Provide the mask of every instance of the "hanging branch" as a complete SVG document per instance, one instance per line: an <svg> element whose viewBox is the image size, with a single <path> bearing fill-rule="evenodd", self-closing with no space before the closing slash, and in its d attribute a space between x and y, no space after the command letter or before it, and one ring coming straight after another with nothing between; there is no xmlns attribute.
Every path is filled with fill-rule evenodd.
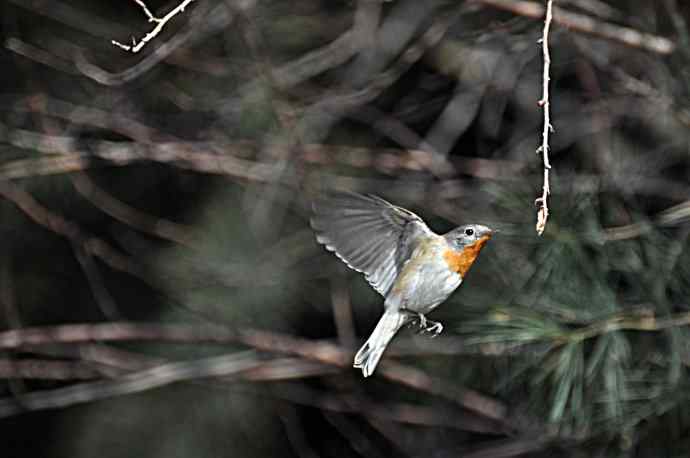
<svg viewBox="0 0 690 458"><path fill-rule="evenodd" d="M544 119L542 137L542 144L537 150L537 154L542 153L544 172L542 195L535 202L539 207L536 226L536 230L539 235L543 235L548 218L549 213L548 204L548 197L550 190L549 174L551 166L549 160L549 134L554 131L550 121L549 82L550 78L550 55L548 45L548 39L552 17L553 0L548 0L547 4L542 37L540 41L542 45L543 57L543 94L539 104L543 109Z"/></svg>

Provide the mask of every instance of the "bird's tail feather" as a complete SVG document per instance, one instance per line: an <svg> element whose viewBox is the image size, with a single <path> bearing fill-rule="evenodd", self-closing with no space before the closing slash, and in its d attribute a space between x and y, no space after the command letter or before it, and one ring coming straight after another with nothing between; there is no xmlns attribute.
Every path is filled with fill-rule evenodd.
<svg viewBox="0 0 690 458"><path fill-rule="evenodd" d="M355 356L353 367L361 369L364 377L370 376L374 371L388 344L398 331L409 319L406 314L398 310L388 309L380 319L374 330L368 339Z"/></svg>

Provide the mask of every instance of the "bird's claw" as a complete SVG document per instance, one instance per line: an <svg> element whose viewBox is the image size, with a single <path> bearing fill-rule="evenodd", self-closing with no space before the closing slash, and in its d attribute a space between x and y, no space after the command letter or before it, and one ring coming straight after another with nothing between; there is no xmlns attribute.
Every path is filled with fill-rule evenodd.
<svg viewBox="0 0 690 458"><path fill-rule="evenodd" d="M439 335L443 331L443 327L442 323L434 321L428 320L425 315L421 314L417 314L418 325L420 329L419 333L427 333L434 334L430 337L435 337Z"/></svg>
<svg viewBox="0 0 690 458"><path fill-rule="evenodd" d="M436 337L440 334L441 334L443 330L443 326L442 323L438 322L431 322L429 323L433 323L422 331L427 332L433 334L431 337Z"/></svg>
<svg viewBox="0 0 690 458"><path fill-rule="evenodd" d="M427 328L427 323L428 321L425 316L426 315L420 314L419 313L417 317L419 321L418 325L423 330Z"/></svg>

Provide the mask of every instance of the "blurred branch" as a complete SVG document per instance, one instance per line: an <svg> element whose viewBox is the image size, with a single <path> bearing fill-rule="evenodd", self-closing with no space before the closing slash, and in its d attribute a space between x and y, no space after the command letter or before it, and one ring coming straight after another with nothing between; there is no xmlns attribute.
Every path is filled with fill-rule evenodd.
<svg viewBox="0 0 690 458"><path fill-rule="evenodd" d="M72 183L77 191L84 197L105 213L135 229L188 247L194 245L194 237L190 228L180 224L150 215L130 206L119 200L101 188L85 174L80 173L71 175Z"/></svg>
<svg viewBox="0 0 690 458"><path fill-rule="evenodd" d="M49 360L27 359L16 360L4 359L0 359L0 379L32 379L55 380L68 380L91 379L99 378L102 374L98 371L94 369L92 364L81 362L70 362Z"/></svg>
<svg viewBox="0 0 690 458"><path fill-rule="evenodd" d="M286 90L330 69L342 64L351 58L357 51L353 30L348 30L330 43L305 54L300 57L278 67L270 69L271 80L277 89ZM240 99L261 90L262 86L261 77L241 86L229 97L221 97L219 101L214 103L214 108L227 117L241 107Z"/></svg>
<svg viewBox="0 0 690 458"><path fill-rule="evenodd" d="M89 363L94 367L98 369L102 376L113 378L128 372L138 371L169 362L165 359L126 350L101 343L75 343L43 345L24 345L17 351L44 357L67 359L74 359Z"/></svg>
<svg viewBox="0 0 690 458"><path fill-rule="evenodd" d="M71 343L129 341L168 341L180 343L229 343L237 340L237 333L219 326L168 325L123 322L119 323L60 325L56 326L25 328L0 332L0 349L16 349L28 346Z"/></svg>
<svg viewBox="0 0 690 458"><path fill-rule="evenodd" d="M393 83L399 79L401 75L422 57L426 51L439 43L445 35L448 29L455 21L459 14L459 9L451 13L447 12L436 19L412 45L408 46L398 59L394 62L384 71L371 78L364 87L353 90L349 88L330 95L326 95L306 109L299 124L303 137L309 139L309 135L320 141L330 129L333 124L349 111L372 100Z"/></svg>
<svg viewBox="0 0 690 458"><path fill-rule="evenodd" d="M57 70L64 73L75 75L81 74L74 66L72 62L63 59L50 52L36 46L14 37L9 37L4 44L7 49L21 56Z"/></svg>
<svg viewBox="0 0 690 458"><path fill-rule="evenodd" d="M683 14L678 7L678 3L677 0L665 0L664 3L668 11L669 16L675 28L681 49L684 54L688 55L689 50L688 45L690 42L690 31L688 30L687 23Z"/></svg>
<svg viewBox="0 0 690 458"><path fill-rule="evenodd" d="M507 416L507 407L498 401L477 392L431 376L420 370L384 360L380 373L385 378L398 384L454 401L467 409L504 424L509 424L510 420ZM241 331L241 342L254 348L272 352L279 351L298 355L311 359L349 369L351 365L352 351L343 349L331 343L322 343L318 346L307 340L261 331Z"/></svg>
<svg viewBox="0 0 690 458"><path fill-rule="evenodd" d="M200 11L192 16L186 29L175 34L167 41L161 44L153 51L132 67L119 72L110 72L101 68L87 60L84 48L55 38L50 42L50 50L43 49L14 37L9 37L4 45L10 50L27 58L69 74L83 75L101 84L115 86L127 83L139 77L167 58L172 63L182 63L170 55L185 44L194 43L207 36L225 28L232 22L234 14L224 5L220 5L210 10L206 7L199 8ZM15 4L31 10L36 13L47 16L52 20L58 20L73 28L100 37L113 33L125 33L116 23L104 21L97 17L61 4L63 2L52 2L49 10L39 1L21 2L17 0L9 0ZM196 56L195 70L206 66ZM203 23L203 28L197 26Z"/></svg>
<svg viewBox="0 0 690 458"><path fill-rule="evenodd" d="M198 326L148 324L122 322L118 323L66 325L36 328L29 328L0 332L0 349L14 349L29 345L38 345L100 341L131 341L144 340L186 342L240 343L267 352L292 354L327 365L350 369L353 351L329 342L317 342L276 333L257 330L242 330L234 331L218 326ZM420 370L388 361L383 361L380 374L390 381L453 401L463 407L507 426L511 421L507 415L507 407L495 400L475 391L431 376ZM132 388L128 382L124 380L125 394ZM64 401L58 400L59 405L49 404L45 408L62 406ZM95 391L100 397L102 391L100 384ZM68 390L66 398L71 400L73 393ZM149 372L143 370L143 378L148 379ZM4 407L0 402L0 417ZM44 406L41 400L37 405ZM111 387L105 393L111 393ZM57 399L64 399L61 394ZM161 386L157 383L151 386ZM117 387L116 393L121 393ZM246 367L241 370L251 369Z"/></svg>
<svg viewBox="0 0 690 458"><path fill-rule="evenodd" d="M538 211L536 230L539 235L543 234L549 216L548 201L548 197L550 190L549 174L551 166L549 160L549 135L553 130L550 120L550 104L549 95L550 73L550 57L548 41L552 15L553 0L548 0L547 3L546 13L541 41L543 54L543 64L542 97L538 104L543 108L544 118L542 136L542 143L536 152L542 154L543 160L543 191L541 197L536 201L540 207Z"/></svg>
<svg viewBox="0 0 690 458"><path fill-rule="evenodd" d="M372 442L352 421L342 414L330 412L324 412L324 416L327 422L338 431L341 435L359 455L363 457L380 458L384 456Z"/></svg>
<svg viewBox="0 0 690 458"><path fill-rule="evenodd" d="M14 269L15 258L14 251L11 245L5 249L0 259L0 322L3 328L10 329L19 329L22 325L22 319L20 311L18 307L15 278L15 267ZM19 395L25 392L26 388L22 379L8 377L7 386L10 392L14 395ZM8 354L8 363L12 362L13 355ZM1 355L6 352L0 352Z"/></svg>
<svg viewBox="0 0 690 458"><path fill-rule="evenodd" d="M348 347L353 346L356 340L352 310L352 305L350 300L350 296L344 276L338 275L331 277L330 284L331 300L333 315L339 341L342 345Z"/></svg>
<svg viewBox="0 0 690 458"><path fill-rule="evenodd" d="M20 129L7 130L7 141L16 147L41 151L50 154L0 163L0 180L14 179L68 173L106 166L125 166L144 161L158 162L206 173L219 174L257 181L270 181L275 178L276 168L273 162L256 162L245 159L256 155L262 149L267 158L283 157L283 146L277 144L261 145L257 142L245 141L226 143L170 141L147 144L124 142L98 141L90 142L89 151L83 151L72 137L53 136ZM417 149L373 148L319 144L301 144L296 146L298 153L295 158L312 165L343 165L356 168L370 168L388 174L406 170L421 171L431 166L435 156L433 151ZM448 159L458 172L482 178L501 179L513 179L524 168L524 164L515 161L475 158Z"/></svg>
<svg viewBox="0 0 690 458"><path fill-rule="evenodd" d="M114 40L111 41L112 44L132 53L137 53L150 41L158 35L169 21L178 14L184 11L187 6L195 0L184 0L167 14L163 18L154 17L146 5L142 0L133 0L140 5L147 17L149 22L153 22L157 25L141 39L138 43L135 38L132 38L132 45L126 45Z"/></svg>
<svg viewBox="0 0 690 458"><path fill-rule="evenodd" d="M222 326L120 322L99 324L75 324L40 327L28 327L0 332L0 349L8 350L15 349L27 349L31 350L33 346L95 342L142 341L159 341L181 343L207 343L226 344L236 342L240 339L239 333ZM487 347L485 349L472 347L466 349L461 338L441 336L437 339L403 338L399 339L387 354L399 356L444 355L473 355L480 354L493 356L511 353L511 348ZM107 354L114 349L98 346L93 348L87 347L80 349L90 354ZM320 341L315 341L313 345L318 345ZM121 355L124 359L128 359L127 355ZM115 359L120 360L119 356Z"/></svg>
<svg viewBox="0 0 690 458"><path fill-rule="evenodd" d="M59 1L31 0L6 0L10 3L14 5L63 24L73 29L85 32L94 37L105 38L111 33L126 33L126 28L122 26L117 22L103 19L99 16L94 14L90 14L83 9L71 6L69 2Z"/></svg>
<svg viewBox="0 0 690 458"><path fill-rule="evenodd" d="M281 406L279 417L285 430L286 435L292 449L299 458L319 458L319 454L315 452L309 442L306 431L300 426L299 418L294 407L292 406Z"/></svg>
<svg viewBox="0 0 690 458"><path fill-rule="evenodd" d="M39 203L33 196L19 187L7 181L0 181L0 196L15 204L21 211L36 223L80 246L89 254L98 257L111 267L117 270L124 271L138 277L144 276L142 270L128 258L117 251L110 244L83 231L79 226L57 214L50 211Z"/></svg>
<svg viewBox="0 0 690 458"><path fill-rule="evenodd" d="M644 223L635 223L621 226L605 228L604 231L606 241L614 241L632 239L640 236L651 231L651 225Z"/></svg>
<svg viewBox="0 0 690 458"><path fill-rule="evenodd" d="M690 199L677 205L671 207L661 212L657 216L657 220L659 224L663 225L667 225L676 224L680 222L685 222L690 221Z"/></svg>
<svg viewBox="0 0 690 458"><path fill-rule="evenodd" d="M4 251L0 259L0 316L3 327L16 328L21 327L21 315L17 305L13 267L14 256L11 249Z"/></svg>
<svg viewBox="0 0 690 458"><path fill-rule="evenodd" d="M548 447L552 439L547 436L521 437L504 440L494 441L496 443L491 443L476 450L462 454L463 458L505 458L524 455L542 450ZM446 454L441 454L438 458L445 458ZM450 456L458 456L454 454Z"/></svg>
<svg viewBox="0 0 690 458"><path fill-rule="evenodd" d="M610 5L604 0L561 0L562 5L569 5L575 8L605 19L618 20L624 17L621 11Z"/></svg>
<svg viewBox="0 0 690 458"><path fill-rule="evenodd" d="M428 141L404 123L396 116L388 114L373 106L367 105L361 107L355 112L349 115L350 118L369 125L383 135L389 138L406 150L409 154L415 151L420 151L429 156L429 160L425 160L425 165L431 169L436 174L443 176L451 175L455 170L449 163L448 156L439 154L438 150L431 145Z"/></svg>
<svg viewBox="0 0 690 458"><path fill-rule="evenodd" d="M658 332L674 328L690 326L690 312L671 314L662 318L655 316L653 311L646 308L619 312L599 321L591 321L586 324L575 327L570 323L554 320L542 314L509 309L493 311L488 321L479 320L473 323L468 323L468 330L473 329L475 335L466 339L467 345L494 343L519 346L539 342L550 342L554 348L574 344L578 344L586 340L595 338L618 331L635 331ZM686 365L690 363L686 358Z"/></svg>
<svg viewBox="0 0 690 458"><path fill-rule="evenodd" d="M427 407L404 403L380 403L369 401L354 394L343 394L335 395L310 391L304 392L305 388L298 386L278 386L271 389L270 394L296 403L341 413L358 413L370 417L390 421L430 426L441 426L485 433L501 433L503 429L491 421L479 416L473 417L465 412L461 413L450 408L442 410L440 416L438 407ZM130 352L100 344L87 344L71 341L70 345L43 343L35 345L22 345L16 348L23 352L34 353L54 357L83 359L82 365L96 371L93 378L105 376L111 378L120 376L127 372L135 372L156 367L168 362L162 359ZM280 358L266 361L262 365L246 371L241 374L242 379L249 381L274 381L296 379L312 376L326 375L340 369L298 358ZM61 376L49 367L31 363L38 360L29 360L25 364L32 367L31 372L27 369L20 372L16 367L7 369L7 377L19 376L26 378L74 380L81 378L78 373L63 371ZM70 334L69 330L55 332L54 334ZM202 336L198 342L206 342Z"/></svg>
<svg viewBox="0 0 690 458"><path fill-rule="evenodd" d="M252 181L269 182L276 179L275 162L257 162L246 159L255 156L262 146L250 141L228 143L198 142L161 142L153 144L101 141L90 142L90 150L81 152L73 137L52 136L19 129L7 130L6 141L17 147L41 151L50 154L11 161L0 164L0 181L14 179L68 173L109 166L126 166L145 161L152 161L204 173L224 175ZM294 158L314 166L341 165L356 168L369 168L388 175L401 173L408 170L415 171L426 170L435 158L433 152L413 149L373 148L320 144L297 145L299 150ZM526 163L507 160L457 157L448 159L457 172L475 177L496 180L515 180L525 169ZM627 183L629 191L645 195L655 195L673 198L687 197L688 184L667 180L657 180L641 176ZM571 183L583 192L599 190L605 184L597 177L581 173L576 175L562 178L563 183ZM263 147L266 158L280 157L284 154L281 145L271 144Z"/></svg>
<svg viewBox="0 0 690 458"><path fill-rule="evenodd" d="M384 402L380 400L372 400L361 394L327 392L309 388L303 385L288 385L283 384L272 387L271 395L295 403L330 411L342 413L358 413L369 418L415 425L438 426L469 431L498 434L505 431L494 422L478 415L473 415L463 410L450 406L443 408L429 406L406 402Z"/></svg>
<svg viewBox="0 0 690 458"><path fill-rule="evenodd" d="M668 208L656 215L653 219L654 223L662 227L666 227L690 221L690 200ZM622 226L605 228L604 230L606 241L612 241L623 240L635 238L646 233L650 232L653 226L648 223L639 222Z"/></svg>
<svg viewBox="0 0 690 458"><path fill-rule="evenodd" d="M106 398L140 392L177 382L209 377L215 377L232 375L258 366L264 363L251 351L230 354L189 361L165 364L141 371L123 375L119 379L111 381L99 381L72 385L67 387L24 394L18 399L0 399L0 418L18 414L28 410L38 410L64 407Z"/></svg>
<svg viewBox="0 0 690 458"><path fill-rule="evenodd" d="M577 330L571 332L569 340L579 341L588 339L612 332L623 330L648 331L662 331L670 328L686 326L690 325L690 312L667 316L666 318L658 318L651 314L639 316L616 316Z"/></svg>
<svg viewBox="0 0 690 458"><path fill-rule="evenodd" d="M41 93L18 99L9 97L0 98L0 102L12 107L14 112L40 114L65 120L74 125L92 126L101 129L108 130L141 143L151 143L165 140L169 141L178 140L173 136L151 127L137 120L135 113L102 109L92 106L75 104L58 98L50 97L45 94ZM9 130L0 124L0 132L6 131L10 134ZM18 134L17 141L22 136ZM54 138L70 138L66 137L52 137Z"/></svg>
<svg viewBox="0 0 690 458"><path fill-rule="evenodd" d="M101 274L91 255L84 250L82 246L73 242L72 246L74 254L82 269L91 289L94 298L104 316L108 319L112 320L121 319L122 317L118 309L116 302L108 290Z"/></svg>
<svg viewBox="0 0 690 458"><path fill-rule="evenodd" d="M324 366L300 359L290 358L262 359L252 366L250 357L247 366L225 369L222 365L235 359L234 354L201 360L170 363L159 362L145 369L139 369L127 375L122 374L115 380L73 385L69 387L30 393L15 400L0 399L0 417L17 414L24 410L36 410L60 407L138 392L181 381L190 381L211 377L223 382L230 372L232 381L239 377L244 380L255 381L287 380L291 378L303 378L312 375L323 375L329 372ZM498 434L505 432L501 428L489 421L449 408L441 409L400 402L393 403L373 402L355 394L332 394L321 393L294 385L276 385L268 394L295 403L316 407L323 410L342 413L357 413L369 417L415 425L440 426L469 431ZM57 380L74 380L98 378L104 374L99 366L88 362L72 362L37 360L6 361L0 360L0 377Z"/></svg>
<svg viewBox="0 0 690 458"><path fill-rule="evenodd" d="M553 10L553 20L560 25L569 29L614 41L633 47L660 54L671 54L675 49L675 44L667 38L638 31L634 29L596 20L589 16L568 11L556 6ZM541 20L545 16L546 8L542 5L536 2L520 0L473 0L482 4L509 11L515 14Z"/></svg>

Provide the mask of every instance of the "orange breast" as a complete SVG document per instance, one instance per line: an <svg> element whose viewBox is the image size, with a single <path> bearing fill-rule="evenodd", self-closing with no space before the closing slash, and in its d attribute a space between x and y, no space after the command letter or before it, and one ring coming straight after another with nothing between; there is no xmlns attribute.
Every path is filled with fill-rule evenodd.
<svg viewBox="0 0 690 458"><path fill-rule="evenodd" d="M481 238L474 243L465 247L462 251L458 251L450 249L446 250L443 255L446 262L451 270L459 274L463 278L479 254L481 250L491 237L487 235Z"/></svg>

